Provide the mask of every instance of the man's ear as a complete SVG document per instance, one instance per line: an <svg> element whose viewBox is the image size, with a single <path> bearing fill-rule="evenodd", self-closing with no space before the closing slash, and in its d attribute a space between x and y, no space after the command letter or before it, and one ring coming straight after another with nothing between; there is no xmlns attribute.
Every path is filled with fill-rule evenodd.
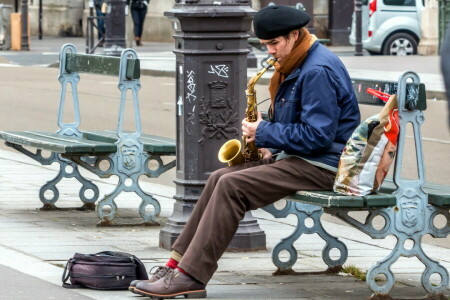
<svg viewBox="0 0 450 300"><path fill-rule="evenodd" d="M300 31L298 30L293 30L290 32L290 36L295 40L293 41L297 41L299 39Z"/></svg>

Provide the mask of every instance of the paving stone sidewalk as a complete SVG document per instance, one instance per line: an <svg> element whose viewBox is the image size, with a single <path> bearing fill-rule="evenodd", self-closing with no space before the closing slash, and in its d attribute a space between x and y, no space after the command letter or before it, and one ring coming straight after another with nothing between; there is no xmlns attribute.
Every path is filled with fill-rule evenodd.
<svg viewBox="0 0 450 300"><path fill-rule="evenodd" d="M79 182L65 179L59 184L60 200L56 203L62 210L50 211L39 211L41 204L38 198L38 191L41 185L56 175L56 167L40 165L18 153L0 150L0 266L0 270L10 275L0 281L0 287L4 290L12 286L11 279L29 284L28 288L9 293L7 299L28 299L27 294L33 295L41 287L45 287L37 299L56 299L68 292L67 299L81 299L85 296L95 299L122 299L137 297L127 291L66 290L60 286L64 263L76 252L93 253L106 250L130 252L140 257L148 268L165 262L170 252L158 247L160 226L127 226L95 227L98 220L95 212L76 210L82 204L78 199ZM296 220L292 218L277 220L264 211L258 210L254 214L267 236L267 251L240 253L226 252L220 262L218 270L208 286L208 299L366 299L371 293L364 282L344 274L332 275L271 276L275 268L271 261L270 251L280 238L288 236L293 230ZM366 271L374 262L386 256L395 243L395 239L373 240L354 229L344 225L327 222L323 225L330 233L339 237L349 247L349 257L346 265L354 265ZM393 265L398 283L391 294L406 297L419 297L425 294L420 284L420 274L424 268L422 263L416 259L403 258ZM316 235L309 235L301 238L295 245L299 251L299 261L295 267L296 271L323 271L326 267L321 258L321 251L325 243ZM175 190L171 187L146 181L142 183L145 190L153 193L162 205L161 224L171 215ZM117 200L119 209L117 223L125 224L140 222L137 210L139 199L132 194ZM424 244L425 251L450 270L450 249ZM114 179L100 180L88 173L84 173L88 178L92 178L99 187L101 195L113 189Z"/></svg>

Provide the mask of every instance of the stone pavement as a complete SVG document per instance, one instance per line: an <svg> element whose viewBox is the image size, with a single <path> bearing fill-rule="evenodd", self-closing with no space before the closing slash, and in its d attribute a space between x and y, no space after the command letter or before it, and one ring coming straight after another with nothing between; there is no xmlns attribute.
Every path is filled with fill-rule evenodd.
<svg viewBox="0 0 450 300"><path fill-rule="evenodd" d="M77 211L81 203L78 199L79 183L75 180L64 180L58 185L61 199L56 203L60 210L52 211L39 211L41 204L38 199L39 187L55 175L57 168L53 166L42 166L21 154L0 149L0 271L2 276L0 287L9 297L1 299L24 299L38 295L37 299L53 299L58 298L81 299L85 296L94 299L124 299L137 297L126 291L98 291L86 289L66 290L60 286L63 269L66 261L75 253L93 253L106 250L131 252L142 259L148 270L153 266L166 262L169 252L158 247L160 226L126 226L96 227L98 219L94 211ZM278 220L261 210L253 212L267 236L267 251L249 252L244 253L226 252L219 263L219 268L208 286L208 299L364 299L371 295L365 283L345 274L333 275L271 276L275 268L271 261L271 250L279 239L290 235L296 223L295 217ZM366 271L372 264L386 256L395 243L394 237L383 240L373 240L349 226L324 221L324 226L330 233L340 238L349 248L349 257L345 265L353 265ZM423 264L415 258L402 258L393 265L397 283L391 294L408 298L425 295L420 283L420 275L424 268ZM321 258L321 251L325 243L316 235L303 236L295 245L299 253L299 260L294 269L298 271L323 271L326 267ZM175 190L168 186L142 181L143 190L153 193L163 206L160 220L161 225L170 216L173 206ZM117 199L118 211L117 224L136 223L140 221L137 211L139 201L135 195L123 195ZM424 244L423 248L430 257L437 260L446 268L450 270L450 249ZM99 179L87 172L82 172L100 187L100 194L108 193L113 188L114 179Z"/></svg>
<svg viewBox="0 0 450 300"><path fill-rule="evenodd" d="M0 150L0 266L2 299L112 299L133 299L137 296L126 291L99 291L84 289L66 290L60 286L64 263L76 252L93 253L106 250L131 252L141 258L149 271L152 266L166 262L169 252L158 247L160 227L125 226L95 227L98 220L96 212L76 210L82 204L78 199L79 183L75 180L64 180L58 185L61 199L56 204L62 210L50 211L40 211L39 188L56 175L56 166L42 166L18 152ZM267 251L240 253L226 252L219 263L219 268L208 286L208 299L364 299L371 295L365 283L344 274L328 275L271 276L275 268L271 261L271 250L278 241L291 233L296 223L295 217L279 220L260 210L253 213L267 236ZM392 77L413 65L429 89L439 95L441 81L438 66L439 57L392 58L388 57L353 57L349 48L341 48L336 50L353 75ZM354 265L366 271L373 263L385 257L396 242L392 237L382 240L373 240L357 230L327 218L323 225L330 233L340 238L348 247L350 255L345 265ZM30 52L0 52L0 72L8 72L8 67L21 65L46 66L54 63L62 43L73 42L83 53L84 39L60 39L44 38L44 41L32 40ZM391 295L408 299L425 295L420 283L420 276L425 266L416 258L401 258L393 267L397 282ZM174 57L171 44L148 43L137 50L147 74L160 75L174 76ZM294 268L297 271L323 271L326 267L321 258L321 253L324 243L317 235L304 236L295 244L300 259ZM175 190L173 185L158 184L153 181L143 181L142 186L160 201L162 209L160 220L161 225L170 216L173 208ZM122 224L136 223L140 221L137 209L139 202L135 195L127 195L118 198L118 216L115 221ZM450 270L450 240L446 237L444 246L429 243L423 245L425 252ZM100 179L84 171L85 176L92 179L99 186L101 195L112 191L114 179ZM27 92L38 100L49 96L49 90L36 88ZM445 155L449 143L448 138L439 142ZM5 100L0 92L0 105ZM257 53L258 58L264 57L264 53ZM58 86L55 78L51 85Z"/></svg>

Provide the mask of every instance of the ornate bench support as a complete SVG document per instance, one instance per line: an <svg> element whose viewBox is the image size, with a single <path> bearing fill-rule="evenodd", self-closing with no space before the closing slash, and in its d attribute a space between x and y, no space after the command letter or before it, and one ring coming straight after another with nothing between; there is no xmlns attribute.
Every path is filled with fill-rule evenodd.
<svg viewBox="0 0 450 300"><path fill-rule="evenodd" d="M288 237L281 240L272 250L272 260L279 269L273 274L278 275L297 273L291 269L298 259L297 250L294 246L294 242L299 239L302 234L312 234L316 233L327 243L322 251L322 255L323 261L329 266L327 272L331 272L336 273L340 271L348 256L348 251L346 245L325 231L321 223L320 219L323 213L322 207L298 202L286 201L286 205L283 209L279 210L273 205L266 206L263 209L270 213L276 218L284 218L291 214L296 215L298 221L295 231ZM340 252L340 256L337 260L333 260L330 255L331 249L338 249ZM287 251L290 256L288 261L284 261L280 260L280 254L283 250ZM309 217L313 222L312 226L308 227L305 222Z"/></svg>
<svg viewBox="0 0 450 300"><path fill-rule="evenodd" d="M122 192L135 192L142 200L139 208L139 212L145 223L157 223L156 218L160 215L161 209L159 202L151 195L143 191L139 184L139 179L142 174L148 177L157 177L164 172L175 166L175 160L168 164L164 165L160 156L150 154L144 151L143 143L140 140L142 132L141 127L141 121L138 97L138 91L141 87L139 78L130 78L127 72L127 63L133 61L137 61L137 56L135 51L129 49L123 51L120 62L119 79L119 88L121 92L121 99L117 131L118 141L116 142L117 148L117 152L109 155L97 155L94 164L84 161L82 156L70 156L70 159L102 178L106 178L116 174L119 178L119 182L113 192L104 196L97 205L96 210L101 221L98 225L109 225L114 218L117 212L117 206L114 200ZM135 128L137 131L132 133L124 132L123 128L127 90L131 90L133 101ZM154 170L150 170L148 166L150 161L156 161L158 164L158 168ZM109 168L105 170L100 169L100 164L106 160L109 164ZM154 208L151 212L146 212L146 209L149 204ZM108 208L109 212L105 212Z"/></svg>
<svg viewBox="0 0 450 300"><path fill-rule="evenodd" d="M59 191L56 185L64 178L70 178L75 177L82 185L79 192L79 197L84 204L82 208L89 209L94 209L95 202L97 201L99 193L98 187L89 180L83 177L80 173L76 164L55 152L51 152L50 157L42 157L42 149L37 149L35 154L32 152L20 145L6 142L7 145L24 154L43 165L50 165L54 163L59 163L59 171L56 177L41 187L39 194L40 200L44 204L43 209L56 209L55 203L59 198ZM82 133L78 129L80 122L80 114L77 90L77 84L80 79L78 73L69 73L65 72L66 53L76 53L76 48L72 45L66 45L62 50L60 56L60 74L58 78L61 84L60 103L58 113L58 123L59 129L57 133L62 136L81 137ZM68 84L71 85L74 113L74 123L64 123L65 100L66 92ZM51 191L54 196L49 200L45 195L46 191ZM94 195L91 197L87 197L86 192L90 190Z"/></svg>
<svg viewBox="0 0 450 300"><path fill-rule="evenodd" d="M367 272L366 280L370 289L375 293L374 297L378 295L388 295L396 282L391 267L400 257L417 257L425 266L421 281L423 287L431 295L443 295L449 283L449 273L442 265L428 257L424 252L421 245L422 238L426 233L436 237L444 237L449 233L449 228L437 229L432 222L437 214L444 214L449 221L448 213L428 203L428 195L424 192L425 174L420 128L424 120L423 112L417 109L417 102L416 91L412 90L407 93L400 91L406 91L408 78L417 84L420 80L415 73L406 72L400 77L398 100L400 127L400 133L398 145L398 156L395 163L394 182L398 189L394 193L397 202L395 207L374 210L370 210L365 223L360 223L348 215L348 211L329 210L331 214L335 215L373 238L384 238L388 235L394 235L397 239L397 243L389 256L373 265ZM413 180L401 178L403 163L403 156L405 145L405 132L409 122L413 127L416 152L416 160L418 171L418 180ZM377 216L384 217L385 225L380 231L372 227L372 219ZM430 280L432 274L438 274L441 279L440 284L432 284ZM385 285L377 285L376 278L380 275L385 275L386 281ZM406 99L406 95L410 96L410 99ZM412 84L407 88L413 88Z"/></svg>

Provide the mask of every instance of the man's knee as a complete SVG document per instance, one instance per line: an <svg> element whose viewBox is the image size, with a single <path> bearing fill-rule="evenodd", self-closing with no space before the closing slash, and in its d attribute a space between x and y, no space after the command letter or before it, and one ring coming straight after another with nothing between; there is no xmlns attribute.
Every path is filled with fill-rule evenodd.
<svg viewBox="0 0 450 300"><path fill-rule="evenodd" d="M223 175L228 173L230 171L226 170L229 168L221 168L219 169L214 171L210 174L209 179L209 180L213 180L217 182Z"/></svg>
<svg viewBox="0 0 450 300"><path fill-rule="evenodd" d="M229 172L221 175L218 181L218 185L222 188L223 188L229 192L238 190L244 188L246 188L244 183L241 180L238 172Z"/></svg>

